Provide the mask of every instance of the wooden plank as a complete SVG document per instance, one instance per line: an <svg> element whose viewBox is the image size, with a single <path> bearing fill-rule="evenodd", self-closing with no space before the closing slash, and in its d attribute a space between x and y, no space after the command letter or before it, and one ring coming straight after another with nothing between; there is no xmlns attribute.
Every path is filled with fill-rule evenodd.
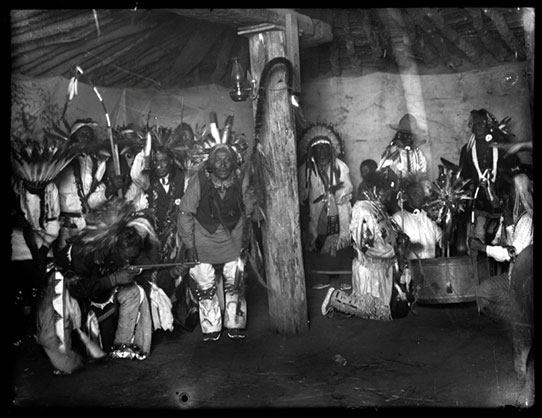
<svg viewBox="0 0 542 418"><path fill-rule="evenodd" d="M329 61L331 65L331 69L332 75L336 77L341 77L342 71L340 64L339 53L339 44L337 40L336 40L329 44ZM327 12L328 17L328 21L334 22L334 11L330 8Z"/></svg>
<svg viewBox="0 0 542 418"><path fill-rule="evenodd" d="M439 30L459 49L475 64L479 63L479 54L476 48L468 41L458 34L455 30L445 23L440 13L435 9L423 8L422 11L428 18L432 20Z"/></svg>
<svg viewBox="0 0 542 418"><path fill-rule="evenodd" d="M299 42L301 47L311 47L325 43L331 42L333 38L331 27L326 23L300 14L290 9L163 9L183 16L222 24L238 28L251 26L266 23L279 25L285 28L286 24L286 15L290 13L294 14L298 19L298 27L300 34L300 38Z"/></svg>
<svg viewBox="0 0 542 418"><path fill-rule="evenodd" d="M299 44L298 26L297 17L291 13L286 14L286 49L287 57L292 63L294 70L292 84L293 90L300 95L301 90L300 71Z"/></svg>
<svg viewBox="0 0 542 418"><path fill-rule="evenodd" d="M506 22L506 21L499 11L492 8L483 8L483 12L494 24L498 32L503 39L507 45L515 55L516 59L525 59L525 49L518 41Z"/></svg>
<svg viewBox="0 0 542 418"><path fill-rule="evenodd" d="M361 61L357 54L355 49L354 38L351 32L349 18L350 10L344 11L344 9L341 13L342 22L344 30L344 36L346 47L347 53L349 57L352 66L356 69L361 69Z"/></svg>
<svg viewBox="0 0 542 418"><path fill-rule="evenodd" d="M377 13L389 36L393 54L400 71L410 71L414 66L414 61L412 58L410 43L410 39L405 38L405 32L401 24L401 17L397 15L397 11L393 9L377 9Z"/></svg>
<svg viewBox="0 0 542 418"><path fill-rule="evenodd" d="M259 100L265 100L264 108L268 110L262 115L263 121L255 121L255 125L261 126L258 137L270 171L265 174L266 207L264 208L266 221L262 228L264 256L266 261L266 279L268 286L268 299L270 322L274 330L281 334L300 334L308 331L308 315L300 231L295 130L295 123L286 85L286 74L281 65L275 69L266 83L259 86L265 89L264 97L260 96ZM249 36L249 52L251 60L251 72L258 80L267 62L276 57L286 57L285 33L281 31L272 31Z"/></svg>
<svg viewBox="0 0 542 418"><path fill-rule="evenodd" d="M466 12L470 15L472 24L473 27L479 37L482 44L485 48L497 61L502 62L507 60L507 53L503 49L503 47L490 36L488 32L484 26L483 21L482 11L478 8L467 8Z"/></svg>

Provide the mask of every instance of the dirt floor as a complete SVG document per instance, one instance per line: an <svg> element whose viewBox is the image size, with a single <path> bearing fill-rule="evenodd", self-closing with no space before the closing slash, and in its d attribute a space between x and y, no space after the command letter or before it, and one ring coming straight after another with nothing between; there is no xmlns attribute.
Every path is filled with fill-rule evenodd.
<svg viewBox="0 0 542 418"><path fill-rule="evenodd" d="M45 355L35 343L28 341L16 351L11 385L13 412L27 412L33 409L95 408L122 411L168 410L211 408L368 408L374 410L396 407L453 408L502 408L515 412L522 401L522 387L515 377L511 344L505 326L478 314L474 303L418 305L415 313L405 318L387 322L350 318L340 314L325 319L320 313L320 304L327 290L315 290L307 282L307 298L310 322L309 331L303 335L285 336L272 332L269 322L267 292L255 278L248 277L248 327L246 340L230 340L225 334L218 342L203 342L199 325L191 334L178 330L156 333L151 356L144 361L115 359L89 365L70 376L56 376Z"/></svg>

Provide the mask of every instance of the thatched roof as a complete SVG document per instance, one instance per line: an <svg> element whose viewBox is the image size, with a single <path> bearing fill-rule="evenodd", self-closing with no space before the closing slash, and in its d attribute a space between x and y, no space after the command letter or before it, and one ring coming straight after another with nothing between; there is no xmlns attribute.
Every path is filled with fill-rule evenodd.
<svg viewBox="0 0 542 418"><path fill-rule="evenodd" d="M280 17L287 9L146 9L14 10L10 11L12 73L34 77L55 76L71 77L75 65L81 66L95 85L138 88L177 88L212 83L228 86L232 57L238 56L246 69L249 62L247 37L241 34L243 27L273 24L276 29L281 27ZM515 8L500 8L288 9L298 14L300 25L300 59L302 80L335 75L358 75L378 71L396 72L416 66L417 73L432 74L487 68L508 61L532 59L534 44L534 8Z"/></svg>

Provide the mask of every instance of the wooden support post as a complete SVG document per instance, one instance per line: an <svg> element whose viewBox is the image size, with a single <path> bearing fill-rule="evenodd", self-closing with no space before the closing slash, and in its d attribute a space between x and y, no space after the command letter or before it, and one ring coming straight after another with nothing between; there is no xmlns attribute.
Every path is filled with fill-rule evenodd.
<svg viewBox="0 0 542 418"><path fill-rule="evenodd" d="M269 289L268 294L269 311L272 328L280 334L298 334L308 331L308 315L300 231L295 128L295 122L286 83L286 69L279 65L264 85L259 87L266 88L264 112L260 137L262 148L270 168L264 179L267 204L264 209L267 220L263 228L263 247L266 264L266 278ZM249 45L252 75L261 82L261 73L267 62L276 57L287 57L287 35L279 29L249 35ZM290 54L294 56L299 52L290 49ZM296 26L290 21L291 27Z"/></svg>

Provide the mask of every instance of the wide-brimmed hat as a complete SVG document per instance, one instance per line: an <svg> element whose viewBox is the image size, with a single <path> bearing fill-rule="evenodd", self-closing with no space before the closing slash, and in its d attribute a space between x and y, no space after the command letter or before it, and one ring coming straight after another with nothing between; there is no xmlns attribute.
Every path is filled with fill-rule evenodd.
<svg viewBox="0 0 542 418"><path fill-rule="evenodd" d="M423 132L419 129L416 118L412 115L407 113L402 117L397 125L393 124L389 124L390 127L395 130L402 133L407 133L412 135L416 145L421 145L427 142L425 141L427 140L419 138Z"/></svg>
<svg viewBox="0 0 542 418"><path fill-rule="evenodd" d="M405 133L416 134L421 133L418 127L416 118L410 114L405 114L400 120L398 125L390 124L389 125L391 128L399 132Z"/></svg>

